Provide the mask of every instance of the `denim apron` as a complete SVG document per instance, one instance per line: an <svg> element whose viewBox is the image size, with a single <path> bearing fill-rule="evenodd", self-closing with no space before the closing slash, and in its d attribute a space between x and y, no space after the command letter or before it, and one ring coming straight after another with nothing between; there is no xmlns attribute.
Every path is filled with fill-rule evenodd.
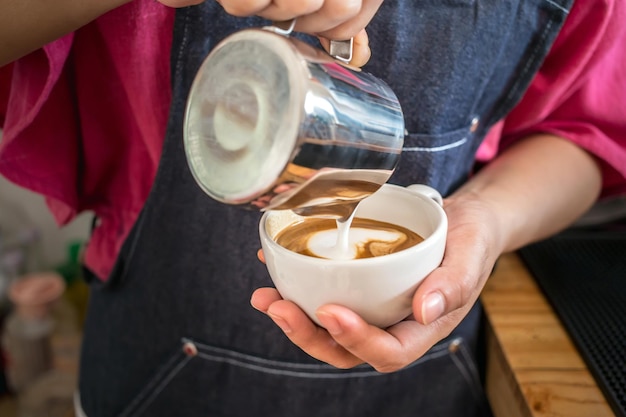
<svg viewBox="0 0 626 417"><path fill-rule="evenodd" d="M256 288L272 285L264 266L257 259L259 214L213 201L198 188L187 166L182 143L182 121L188 89L201 62L218 41L239 29L267 24L259 19L240 19L226 16L217 3L210 0L201 5L177 10L171 59L173 100L159 171L147 202L122 249L110 279L104 284L92 279L90 303L85 328L79 386L82 406L88 417L107 416L324 417L489 416L477 360L480 308L476 306L458 328L421 358L400 371L382 375L365 364L343 371L315 360L291 343L270 319L250 306L250 296ZM368 28L373 56L365 70L387 81L398 96L405 112L407 135L401 161L390 182L400 184L427 183L447 195L466 179L473 165L475 153L488 128L511 109L525 91L567 15L571 0L386 0Z"/></svg>

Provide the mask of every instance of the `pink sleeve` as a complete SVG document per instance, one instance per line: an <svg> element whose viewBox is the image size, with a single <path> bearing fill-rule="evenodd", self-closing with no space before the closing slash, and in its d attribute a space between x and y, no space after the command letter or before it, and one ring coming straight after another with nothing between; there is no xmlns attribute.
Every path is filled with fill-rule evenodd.
<svg viewBox="0 0 626 417"><path fill-rule="evenodd" d="M562 32L526 95L505 121L502 139L503 146L531 133L544 132L571 140L597 157L603 172L603 195L626 194L626 72L624 68L626 61L626 11L626 3L620 0L606 0L590 6L578 1Z"/></svg>
<svg viewBox="0 0 626 417"><path fill-rule="evenodd" d="M626 62L626 54L622 52L620 57L615 53L615 60L607 60L595 70L593 75L573 95L546 118L535 126L534 130L548 133L571 140L597 157L603 172L603 195L626 194L626 78L621 63ZM621 42L626 46L626 38Z"/></svg>
<svg viewBox="0 0 626 417"><path fill-rule="evenodd" d="M7 64L7 65L0 67L0 130L4 124L6 114L8 107L8 103L10 87L12 75L12 64Z"/></svg>
<svg viewBox="0 0 626 417"><path fill-rule="evenodd" d="M48 204L54 207L53 211L59 223L64 223L75 214L76 200L76 188L71 184L76 184L75 171L67 166L67 161L78 158L78 135L73 110L74 106L70 95L65 64L70 52L74 35L69 34L13 62L10 76L6 74L2 87L6 89L0 98L5 103L6 109L3 122L3 139L0 145L0 174L19 185L40 193L47 195ZM21 163L25 158L30 160L28 164ZM70 140L60 141L59 136ZM32 147L36 147L37 152L32 152ZM61 154L63 158L54 158ZM41 123L34 123L36 118ZM65 187L58 184L68 184Z"/></svg>

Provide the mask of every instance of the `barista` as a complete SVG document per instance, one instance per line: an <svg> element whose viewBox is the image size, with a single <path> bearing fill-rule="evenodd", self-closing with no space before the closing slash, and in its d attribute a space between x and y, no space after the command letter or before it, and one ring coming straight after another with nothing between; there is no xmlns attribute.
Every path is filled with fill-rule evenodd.
<svg viewBox="0 0 626 417"><path fill-rule="evenodd" d="M85 2L62 1L3 13L0 28L12 51L3 62L22 56L18 47L22 39L33 52L13 62L0 162L0 172L17 183L44 194L59 223L68 222L78 211L93 210L98 218L84 261L91 278L91 299L84 334L79 397L86 415L188 415L247 416L252 408L260 415L336 416L489 415L479 369L480 306L475 302L499 254L549 235L567 226L600 196L625 191L626 175L623 108L616 98L624 89L623 52L625 6L615 0L594 3L578 1L522 2L513 6L499 1L474 10L473 5L407 1L381 2L307 1L298 12L285 11L294 3L272 2L269 9L254 7L261 3L221 0L223 8L238 15L259 13L276 21L299 16L297 29L337 39L355 35L367 24L372 58L365 69L389 83L403 106L408 134L400 164L390 182L401 184L426 183L448 197L444 205L451 225L444 263L426 279L413 298L413 318L385 330L370 327L341 306L326 306L317 313L328 331L315 326L295 305L279 298L256 255L258 215L215 202L201 191L189 172L182 144L183 113L189 88L201 61L219 40L245 27L266 25L266 19L232 17L215 1L173 10L148 0L136 0L114 9L115 3L90 2L91 13L67 14ZM77 30L68 34L55 23L70 21ZM475 173L476 158L488 165ZM253 305L272 319L249 307L251 293Z"/></svg>

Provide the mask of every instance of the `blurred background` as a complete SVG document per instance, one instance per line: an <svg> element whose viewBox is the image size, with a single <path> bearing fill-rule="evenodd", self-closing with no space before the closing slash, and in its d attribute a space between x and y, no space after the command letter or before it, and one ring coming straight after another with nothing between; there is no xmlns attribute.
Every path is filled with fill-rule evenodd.
<svg viewBox="0 0 626 417"><path fill-rule="evenodd" d="M88 213L82 214L70 224L60 229L47 208L43 197L13 185L0 175L0 417L72 416L72 395L75 390L82 322L88 296L87 287L82 280L79 260L91 226L92 216Z"/></svg>

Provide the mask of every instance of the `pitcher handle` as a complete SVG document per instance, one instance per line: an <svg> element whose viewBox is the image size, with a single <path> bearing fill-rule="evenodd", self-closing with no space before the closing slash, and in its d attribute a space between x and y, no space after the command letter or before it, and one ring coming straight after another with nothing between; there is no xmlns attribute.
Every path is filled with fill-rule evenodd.
<svg viewBox="0 0 626 417"><path fill-rule="evenodd" d="M264 27L264 29L268 30L283 36L288 36L292 33L296 23L296 19L290 19L292 20L280 21L272 21L272 25Z"/></svg>
<svg viewBox="0 0 626 417"><path fill-rule="evenodd" d="M352 60L353 50L353 38L345 40L330 40L329 54L334 58L346 64ZM288 36L292 34L296 22L296 18L284 21L275 21L269 26L265 27L265 29L284 36Z"/></svg>
<svg viewBox="0 0 626 417"><path fill-rule="evenodd" d="M347 64L352 60L353 50L353 38L346 40L330 40L330 44L329 53L332 57Z"/></svg>

